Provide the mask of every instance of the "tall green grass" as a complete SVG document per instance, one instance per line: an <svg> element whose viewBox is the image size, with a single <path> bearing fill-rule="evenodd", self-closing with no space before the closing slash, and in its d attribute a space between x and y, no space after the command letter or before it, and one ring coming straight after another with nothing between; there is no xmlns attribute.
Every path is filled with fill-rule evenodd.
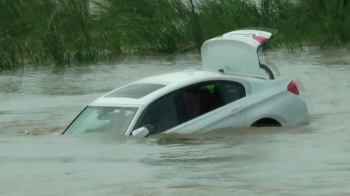
<svg viewBox="0 0 350 196"><path fill-rule="evenodd" d="M252 1L244 0L102 0L0 0L0 69L11 69L31 65L42 65L54 63L58 66L62 66L70 64L87 64L114 60L134 55L163 54L172 54L180 51L199 50L202 43L207 39L235 29L256 26L279 29L279 33L274 42L276 46L283 46L292 49L301 48L307 45L314 45L325 46L329 45L346 46L350 38L350 9L349 0L280 0L263 0L260 8ZM94 9L89 9L91 4Z"/></svg>

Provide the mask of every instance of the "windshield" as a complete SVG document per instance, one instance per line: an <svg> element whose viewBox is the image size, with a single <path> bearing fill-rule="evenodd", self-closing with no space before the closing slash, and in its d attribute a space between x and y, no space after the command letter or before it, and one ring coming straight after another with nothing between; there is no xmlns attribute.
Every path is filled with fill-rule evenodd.
<svg viewBox="0 0 350 196"><path fill-rule="evenodd" d="M120 134L124 134L138 109L137 107L122 107L100 106L88 106L78 117L71 125L64 134L74 134L88 132L111 132Z"/></svg>

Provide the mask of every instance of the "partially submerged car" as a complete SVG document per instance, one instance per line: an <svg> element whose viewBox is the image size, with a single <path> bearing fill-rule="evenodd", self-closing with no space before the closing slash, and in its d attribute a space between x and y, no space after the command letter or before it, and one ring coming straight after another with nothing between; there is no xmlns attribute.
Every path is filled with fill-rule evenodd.
<svg viewBox="0 0 350 196"><path fill-rule="evenodd" d="M78 115L62 134L72 134L88 132L113 132L121 134L146 137L153 134L168 133L184 133L205 132L217 129L232 127L288 126L310 124L310 118L306 103L300 98L298 87L291 77L285 77L277 78L269 67L260 63L257 51L272 37L273 33L259 30L236 30L206 41L202 47L202 70L187 69L182 72L177 72L149 77L118 88L110 92L91 103Z"/></svg>

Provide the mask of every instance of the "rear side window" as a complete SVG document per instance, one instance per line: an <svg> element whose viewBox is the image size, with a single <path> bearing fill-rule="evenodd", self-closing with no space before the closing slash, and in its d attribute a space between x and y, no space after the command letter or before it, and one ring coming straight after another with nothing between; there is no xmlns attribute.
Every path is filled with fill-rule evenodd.
<svg viewBox="0 0 350 196"><path fill-rule="evenodd" d="M224 99L226 105L227 104L228 104L238 100L242 98L246 97L246 93L245 88L241 83L228 81L222 81L218 86L219 89L223 99Z"/></svg>
<svg viewBox="0 0 350 196"><path fill-rule="evenodd" d="M138 99L143 97L166 86L167 85L159 84L144 83L141 83L137 84L131 84L124 87L109 94L104 97L108 98L112 97L129 98Z"/></svg>

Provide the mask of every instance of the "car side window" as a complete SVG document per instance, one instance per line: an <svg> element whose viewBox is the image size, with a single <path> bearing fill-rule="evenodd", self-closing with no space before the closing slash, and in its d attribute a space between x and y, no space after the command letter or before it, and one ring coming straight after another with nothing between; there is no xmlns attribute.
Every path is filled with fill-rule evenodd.
<svg viewBox="0 0 350 196"><path fill-rule="evenodd" d="M152 134L158 134L193 119L240 99L246 96L246 92L244 87L241 83L230 81L212 81L210 82L203 82L180 89L161 98L156 100L147 107L142 113L133 130L144 126L148 128L153 126L154 130L150 130Z"/></svg>
<svg viewBox="0 0 350 196"><path fill-rule="evenodd" d="M242 98L246 96L246 92L244 87L241 83L237 82L229 81L213 81L207 82L200 83L196 85L192 85L189 87L182 89L184 107L186 111L178 110L183 113L178 116L183 117L181 122L186 122L190 120L198 117L221 107L225 105L233 102ZM182 116L187 115L184 117Z"/></svg>
<svg viewBox="0 0 350 196"><path fill-rule="evenodd" d="M242 98L246 97L246 93L244 85L238 82L226 81L221 81L218 87L223 99L226 105L227 104L228 104L238 100Z"/></svg>
<svg viewBox="0 0 350 196"><path fill-rule="evenodd" d="M177 109L175 105L174 98L173 94L168 94L161 98L156 100L147 107L142 114L141 113L140 119L137 123L134 129L136 129L143 126L148 127L152 126L155 130L150 130L151 134L156 134L161 133L176 126L180 124L180 122L177 114Z"/></svg>

